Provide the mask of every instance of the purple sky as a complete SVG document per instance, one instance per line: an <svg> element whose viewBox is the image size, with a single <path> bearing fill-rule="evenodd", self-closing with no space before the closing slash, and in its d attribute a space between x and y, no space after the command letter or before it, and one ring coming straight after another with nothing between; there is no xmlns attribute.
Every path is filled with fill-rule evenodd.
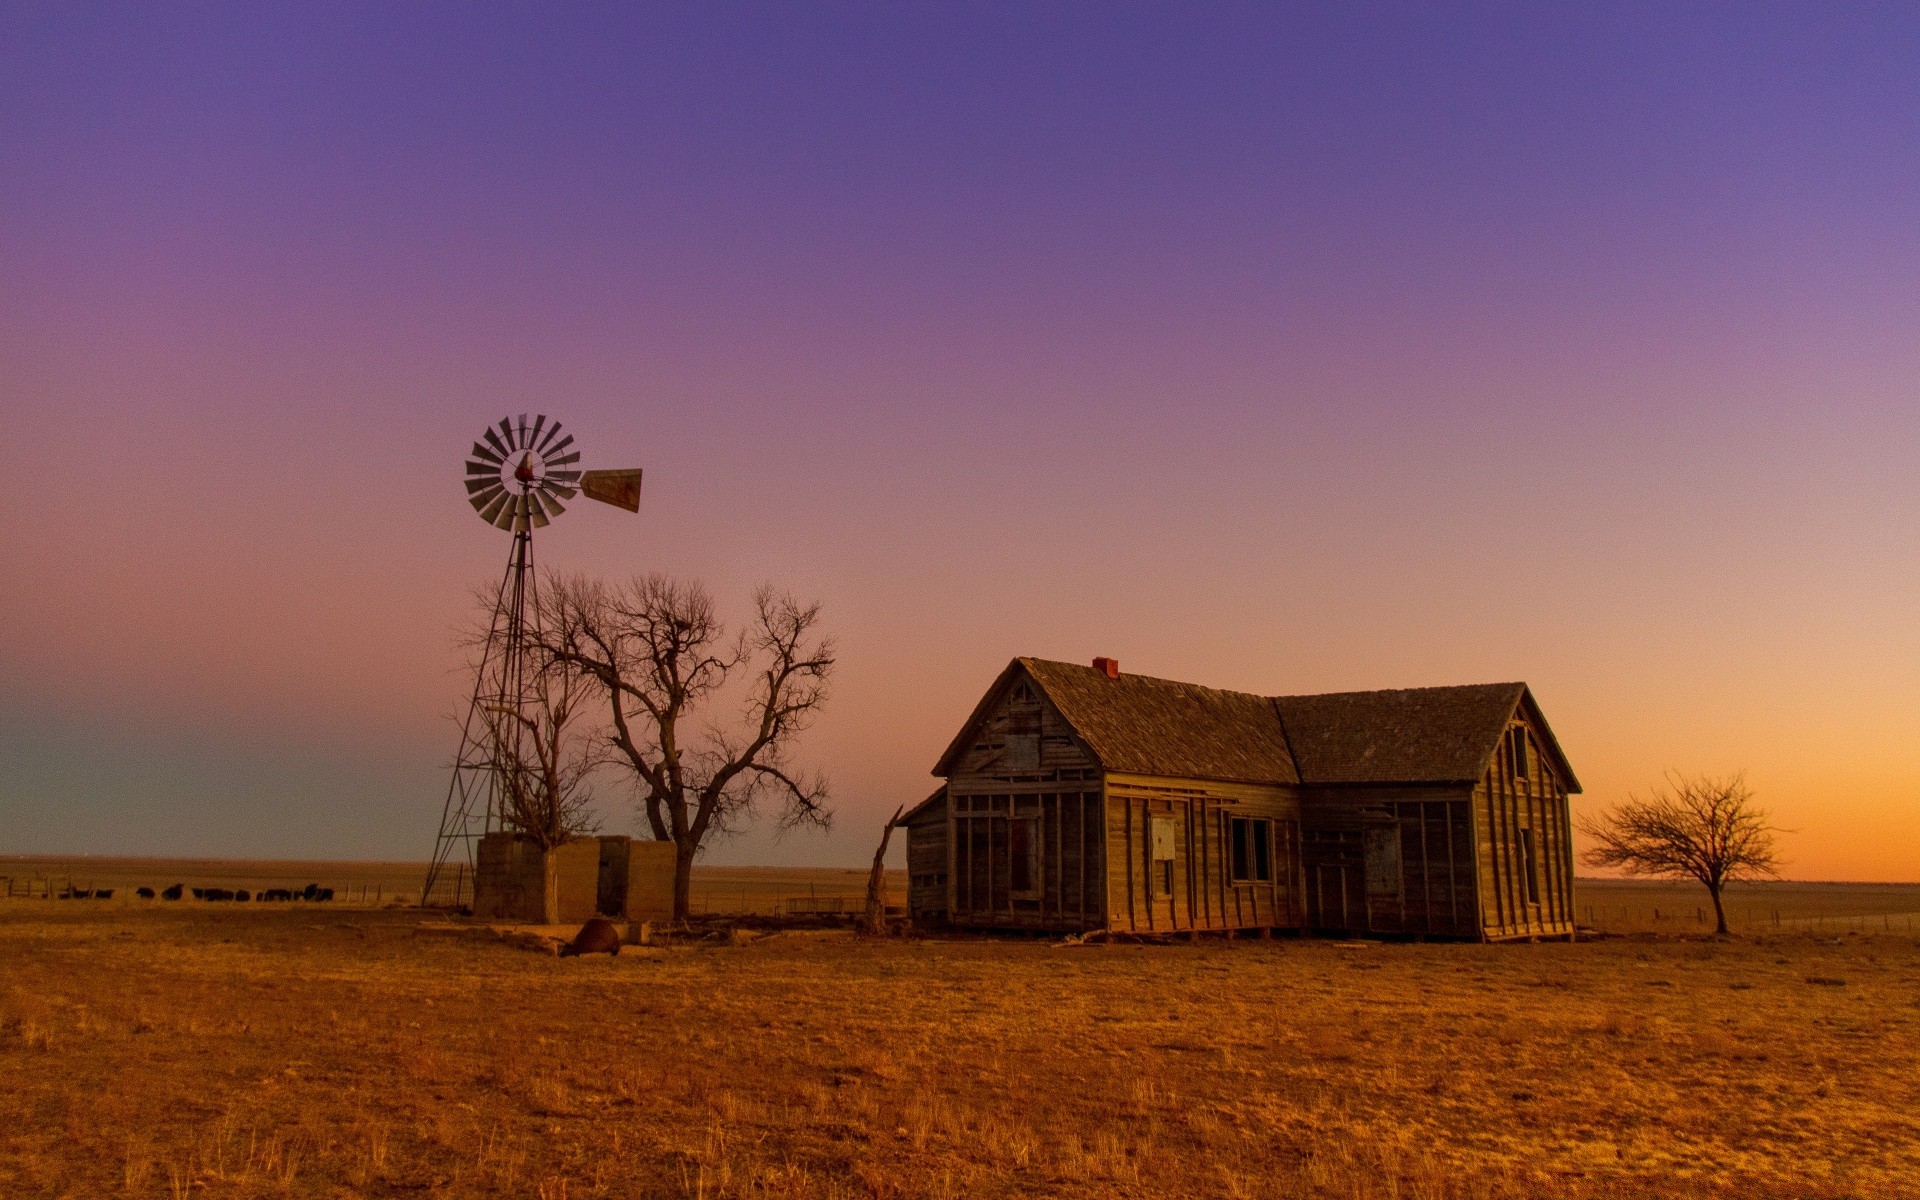
<svg viewBox="0 0 1920 1200"><path fill-rule="evenodd" d="M859 862L894 804L924 795L937 752L1008 657L1117 655L1126 669L1267 693L1528 679L1599 806L1679 770L1748 769L1802 877L1920 878L1920 70L1920 11L1907 6L1618 5L1192 6L41 6L0 12L0 401L27 477L0 497L9 561L0 599L0 851L422 857L431 843L462 685L450 636L468 587L496 577L507 543L463 505L459 455L486 421L541 410L577 429L591 465L648 468L644 513L575 510L540 544L547 563L609 573L656 568L705 578L736 612L761 579L822 598L845 651L835 704L806 749L835 781L842 823L832 836L740 838L717 861Z"/></svg>

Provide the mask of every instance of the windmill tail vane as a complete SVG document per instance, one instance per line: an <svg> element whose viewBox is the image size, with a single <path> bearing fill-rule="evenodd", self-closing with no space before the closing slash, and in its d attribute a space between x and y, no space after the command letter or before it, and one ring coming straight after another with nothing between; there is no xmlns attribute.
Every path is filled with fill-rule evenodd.
<svg viewBox="0 0 1920 1200"><path fill-rule="evenodd" d="M473 442L466 460L464 484L469 504L486 522L515 535L480 661L422 901L428 904L444 867L462 847L471 866L479 837L502 827L503 798L516 781L502 778L502 765L524 761L513 746L502 746L501 738L521 738L523 721L498 721L498 716L519 716L527 707L531 682L526 649L539 635L529 624L529 600L535 585L530 533L549 524L577 494L635 513L639 512L642 472L639 468L583 470L573 436L544 414L503 417Z"/></svg>

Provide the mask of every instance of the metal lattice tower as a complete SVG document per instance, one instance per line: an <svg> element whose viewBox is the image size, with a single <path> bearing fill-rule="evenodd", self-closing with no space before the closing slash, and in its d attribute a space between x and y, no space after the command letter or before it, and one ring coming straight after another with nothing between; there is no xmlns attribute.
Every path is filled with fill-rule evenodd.
<svg viewBox="0 0 1920 1200"><path fill-rule="evenodd" d="M532 544L532 531L547 526L576 494L638 512L642 473L639 469L580 471L572 435L562 435L561 424L542 415L503 418L472 445L465 484L470 504L489 523L514 535L509 560L496 595L455 759L421 903L428 903L445 870L459 860L471 871L479 838L504 827L500 764L526 761L520 741L527 736L521 717L534 681L528 648L538 641L533 622L540 620Z"/></svg>

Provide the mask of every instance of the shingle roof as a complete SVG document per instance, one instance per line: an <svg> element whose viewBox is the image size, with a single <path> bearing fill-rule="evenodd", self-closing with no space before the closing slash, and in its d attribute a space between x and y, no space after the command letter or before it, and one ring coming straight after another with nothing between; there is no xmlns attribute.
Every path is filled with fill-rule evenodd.
<svg viewBox="0 0 1920 1200"><path fill-rule="evenodd" d="M1307 783L1470 782L1480 779L1508 721L1526 689L1521 682L1275 697L1302 780Z"/></svg>
<svg viewBox="0 0 1920 1200"><path fill-rule="evenodd" d="M1271 703L1263 697L1132 674L1113 679L1091 667L1022 657L1015 664L1023 666L1108 771L1252 782L1299 782L1283 728Z"/></svg>
<svg viewBox="0 0 1920 1200"><path fill-rule="evenodd" d="M1581 789L1524 683L1452 686L1270 698L1127 673L1114 680L1088 666L1018 657L991 688L935 768L935 775L946 775L1009 679L1020 671L1032 677L1105 769L1120 772L1227 781L1310 784L1475 782L1482 776L1517 705L1527 703L1571 792Z"/></svg>

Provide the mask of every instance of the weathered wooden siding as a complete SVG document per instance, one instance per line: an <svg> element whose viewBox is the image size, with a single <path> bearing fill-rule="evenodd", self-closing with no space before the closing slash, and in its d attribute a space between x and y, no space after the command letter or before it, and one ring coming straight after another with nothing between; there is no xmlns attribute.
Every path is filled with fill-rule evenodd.
<svg viewBox="0 0 1920 1200"><path fill-rule="evenodd" d="M1462 786L1390 785L1344 785L1307 789L1302 803L1305 823L1304 871L1308 927L1319 930L1478 938L1480 930L1468 789Z"/></svg>
<svg viewBox="0 0 1920 1200"><path fill-rule="evenodd" d="M948 892L949 844L949 805L943 795L940 801L922 808L906 821L908 879L908 911L917 922L945 920Z"/></svg>
<svg viewBox="0 0 1920 1200"><path fill-rule="evenodd" d="M1568 792L1546 758L1536 753L1542 737L1523 710L1509 728L1527 731L1532 747L1528 772L1520 775L1509 738L1504 738L1489 769L1472 794L1481 902L1479 916L1485 936L1491 939L1571 935L1574 931L1573 870Z"/></svg>
<svg viewBox="0 0 1920 1200"><path fill-rule="evenodd" d="M961 756L949 781L950 785L1037 780L1043 775L1055 780L1070 777L1059 774L1095 769L1098 765L1082 748L1069 725L1029 682L1021 681L1011 688L981 724L974 741Z"/></svg>
<svg viewBox="0 0 1920 1200"><path fill-rule="evenodd" d="M1305 917L1300 904L1300 810L1296 792L1287 787L1109 774L1106 781L1106 887L1110 929L1146 932L1300 927ZM1262 822L1257 828L1265 833L1270 880L1235 880L1232 876L1231 821L1237 817ZM1157 858L1153 830L1157 821L1170 837L1161 847L1171 858Z"/></svg>
<svg viewBox="0 0 1920 1200"><path fill-rule="evenodd" d="M961 926L1069 930L1097 929L1103 923L1101 773L1056 709L1027 681L1016 682L983 721L973 743L961 755L947 785L948 800L944 907L950 921Z"/></svg>

